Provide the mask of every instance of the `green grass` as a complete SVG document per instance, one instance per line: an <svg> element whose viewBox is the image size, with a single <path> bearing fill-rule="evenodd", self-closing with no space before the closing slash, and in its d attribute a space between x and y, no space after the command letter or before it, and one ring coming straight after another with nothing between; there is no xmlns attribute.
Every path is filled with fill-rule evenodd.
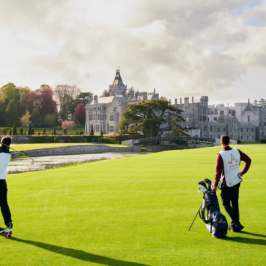
<svg viewBox="0 0 266 266"><path fill-rule="evenodd" d="M19 151L23 151L39 149L55 148L62 147L70 146L85 145L105 145L111 147L129 147L125 145L116 144L112 144L94 143L39 143L37 144L10 144L12 145L10 146Z"/></svg>
<svg viewBox="0 0 266 266"><path fill-rule="evenodd" d="M246 226L243 233L228 233L228 239L214 239L198 217L189 233L188 229L202 201L202 194L197 193L197 182L205 178L214 178L216 155L220 147L161 152L159 153L98 162L72 167L19 174L8 175L9 201L14 224L13 236L10 240L0 237L1 256L0 265L108 265L112 266L163 265L265 265L266 257L265 247L266 243L266 210L265 206L266 196L265 181L266 163L266 145L239 145L239 147L252 158L251 170L243 178L240 191L240 210L241 222ZM221 211L229 218L221 205Z"/></svg>

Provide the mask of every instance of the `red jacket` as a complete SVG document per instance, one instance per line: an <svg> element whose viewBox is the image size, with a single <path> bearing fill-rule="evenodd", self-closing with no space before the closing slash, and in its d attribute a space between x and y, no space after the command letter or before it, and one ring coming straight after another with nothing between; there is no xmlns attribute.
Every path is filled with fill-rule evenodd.
<svg viewBox="0 0 266 266"><path fill-rule="evenodd" d="M215 178L214 187L217 187L218 185L218 183L221 177L221 173L222 175L224 171L223 164L223 160L219 153L218 152L216 161ZM238 149L238 150L240 154L240 160L245 162L244 168L243 169L241 173L244 174L248 171L251 164L251 160L246 154L242 152ZM232 148L228 146L225 146L223 149L223 151L227 150L231 150Z"/></svg>

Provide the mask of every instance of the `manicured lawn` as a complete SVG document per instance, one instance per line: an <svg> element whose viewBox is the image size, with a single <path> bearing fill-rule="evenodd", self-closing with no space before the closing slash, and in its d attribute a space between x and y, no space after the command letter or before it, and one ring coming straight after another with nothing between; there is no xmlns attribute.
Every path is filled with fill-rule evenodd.
<svg viewBox="0 0 266 266"><path fill-rule="evenodd" d="M265 247L266 243L266 191L265 187L266 177L266 145L240 145L238 146L252 158L251 170L243 178L240 193L240 216L245 228L243 233L228 233L228 239L216 239L207 231L203 222L198 217L189 233L188 229L201 203L202 195L197 193L197 182L205 178L214 178L214 169L217 153L221 147L162 152L155 154L143 155L114 160L97 162L73 167L11 175L8 176L8 196L14 224L13 237L8 240L0 236L1 258L0 265L108 265L112 266L121 265L125 266L147 265L265 265L266 257ZM222 206L221 212L226 214Z"/></svg>
<svg viewBox="0 0 266 266"><path fill-rule="evenodd" d="M129 147L125 145L116 144L112 144L94 143L39 143L37 144L10 144L12 145L10 146L19 151L33 150L38 149L42 149L53 148L69 146L84 145L105 145L111 147Z"/></svg>

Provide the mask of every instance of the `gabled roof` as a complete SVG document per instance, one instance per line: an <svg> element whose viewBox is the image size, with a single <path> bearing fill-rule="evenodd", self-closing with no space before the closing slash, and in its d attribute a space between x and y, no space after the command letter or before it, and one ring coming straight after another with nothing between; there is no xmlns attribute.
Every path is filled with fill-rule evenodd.
<svg viewBox="0 0 266 266"><path fill-rule="evenodd" d="M242 112L243 115L246 111L250 111L255 112L255 111L251 105L250 106L250 102L248 99L248 104L247 105Z"/></svg>
<svg viewBox="0 0 266 266"><path fill-rule="evenodd" d="M120 85L124 85L120 74L120 70L119 69L116 71L116 75L114 81L112 85L117 85L115 86Z"/></svg>

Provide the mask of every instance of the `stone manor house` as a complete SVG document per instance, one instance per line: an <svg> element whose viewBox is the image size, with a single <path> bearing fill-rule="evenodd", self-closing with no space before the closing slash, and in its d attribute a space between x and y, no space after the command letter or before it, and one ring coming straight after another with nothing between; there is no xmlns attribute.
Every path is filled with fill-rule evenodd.
<svg viewBox="0 0 266 266"><path fill-rule="evenodd" d="M190 136L196 136L210 138L219 138L225 134L229 135L231 139L240 140L246 142L260 141L262 139L266 139L266 113L265 100L261 99L258 103L256 99L252 105L248 99L248 103L236 103L234 107L225 106L223 103L216 106L208 104L208 96L203 96L196 102L193 96L190 102L188 97L184 98L184 103L181 97L178 104L177 98L173 104L183 111L182 115L185 120L181 125L188 128ZM127 86L123 82L118 68L113 83L109 87L109 97L95 95L86 106L86 115L85 134L89 134L92 124L95 134L100 134L101 130L105 134L112 134L119 131L117 125L122 118L122 114L126 109L125 105L131 103L138 102L142 100L155 100L159 99L159 95L155 90L150 93L136 91L132 88L128 90Z"/></svg>

